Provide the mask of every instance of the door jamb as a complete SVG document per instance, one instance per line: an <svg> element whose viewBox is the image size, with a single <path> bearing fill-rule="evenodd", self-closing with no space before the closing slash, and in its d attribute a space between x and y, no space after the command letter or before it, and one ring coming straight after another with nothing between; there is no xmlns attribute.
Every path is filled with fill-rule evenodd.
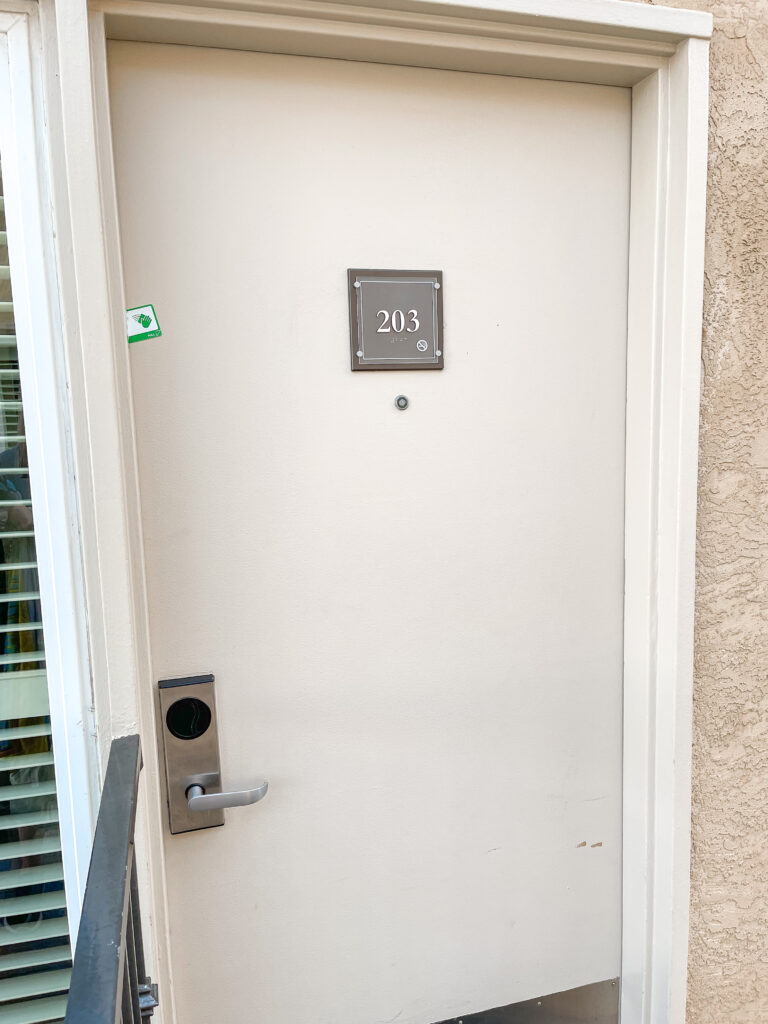
<svg viewBox="0 0 768 1024"><path fill-rule="evenodd" d="M627 86L632 89L632 160L629 267L625 591L623 940L621 1014L622 1024L684 1024L689 908L695 514L704 240L708 89L708 42L713 23L710 14L612 0L465 0L460 6L434 0L388 0L390 7L373 7L373 0L240 0L232 11L225 0L192 0L183 5L152 0L94 0L86 19L57 13L62 103L70 127L62 148L79 147L79 172L68 188L76 275L88 283L89 309L79 308L83 368L80 399L89 407L89 424L80 426L79 448L89 452L90 472L85 498L93 503L94 530L84 538L87 565L100 583L102 633L94 639L108 672L110 702L125 685L124 707L109 711L112 728L139 727L148 738L147 795L150 799L153 931L160 972L170 983L163 854L158 831L162 818L154 739L155 729L128 359L123 316L124 298L108 100L106 39L113 38L226 47ZM90 76L77 64L89 52ZM121 623L114 636L106 624Z"/></svg>

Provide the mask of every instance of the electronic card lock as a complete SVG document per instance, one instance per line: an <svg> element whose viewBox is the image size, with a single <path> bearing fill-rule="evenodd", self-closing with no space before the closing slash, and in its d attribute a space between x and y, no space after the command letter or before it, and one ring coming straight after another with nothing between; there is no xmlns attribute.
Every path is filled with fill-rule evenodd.
<svg viewBox="0 0 768 1024"><path fill-rule="evenodd" d="M193 677L161 680L158 685L161 731L166 777L170 832L175 834L224 824L224 809L258 802L267 794L268 781L259 781L254 789L222 792L219 747L214 692L214 675L202 675Z"/></svg>

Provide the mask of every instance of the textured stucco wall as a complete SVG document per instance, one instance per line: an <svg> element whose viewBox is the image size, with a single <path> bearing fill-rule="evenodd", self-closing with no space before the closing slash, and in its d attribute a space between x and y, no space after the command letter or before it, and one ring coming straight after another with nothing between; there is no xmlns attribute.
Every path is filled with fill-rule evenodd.
<svg viewBox="0 0 768 1024"><path fill-rule="evenodd" d="M688 1024L768 1024L768 0L655 0L660 3L711 11L716 22L711 55L711 98L699 492L695 661L692 885L688 1004Z"/></svg>

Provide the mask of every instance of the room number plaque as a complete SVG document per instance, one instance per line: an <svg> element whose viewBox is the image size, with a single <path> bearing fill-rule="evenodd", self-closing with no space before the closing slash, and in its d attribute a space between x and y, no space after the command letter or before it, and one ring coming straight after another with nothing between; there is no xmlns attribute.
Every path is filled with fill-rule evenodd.
<svg viewBox="0 0 768 1024"><path fill-rule="evenodd" d="M442 306L442 272L350 269L348 275L352 370L407 369L443 369Z"/></svg>

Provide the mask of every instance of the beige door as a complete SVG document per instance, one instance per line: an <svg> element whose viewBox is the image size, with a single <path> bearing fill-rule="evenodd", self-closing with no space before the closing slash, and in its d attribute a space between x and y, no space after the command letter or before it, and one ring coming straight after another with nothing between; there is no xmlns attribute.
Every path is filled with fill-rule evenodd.
<svg viewBox="0 0 768 1024"><path fill-rule="evenodd" d="M233 789L270 779L265 801L227 812L226 827L166 837L175 988L183 1024L426 1024L616 977L620 970L623 513L630 97L623 89L318 59L120 42L108 51L127 303L153 303L164 334L130 347L155 678L215 673L224 782ZM439 269L444 273L445 370L350 372L346 272L349 267Z"/></svg>

